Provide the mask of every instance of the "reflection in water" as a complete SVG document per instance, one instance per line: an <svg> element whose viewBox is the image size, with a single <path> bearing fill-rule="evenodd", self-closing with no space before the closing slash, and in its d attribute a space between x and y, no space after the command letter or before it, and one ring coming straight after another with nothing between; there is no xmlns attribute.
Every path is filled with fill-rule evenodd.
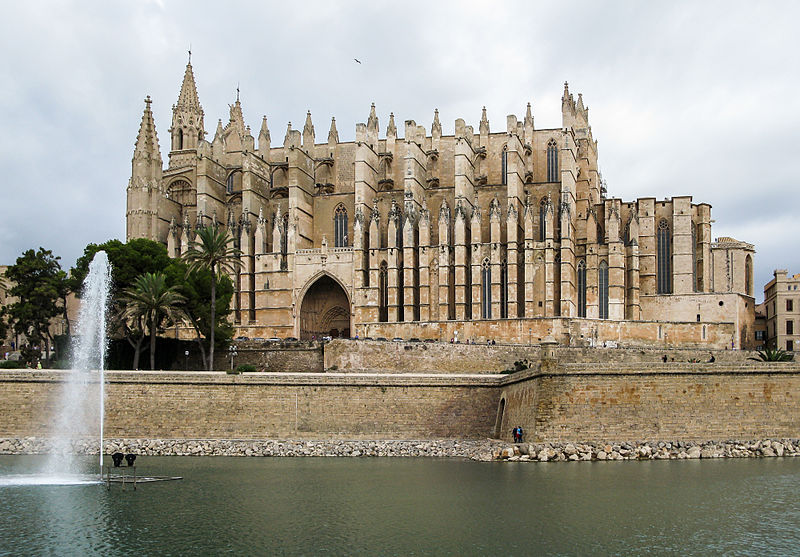
<svg viewBox="0 0 800 557"><path fill-rule="evenodd" d="M478 463L456 460L412 459L325 459L142 457L137 469L151 475L181 475L185 480L142 485L136 492L116 485L108 492L103 485L43 486L0 485L0 554L221 554L495 554L678 553L683 554L738 553L742 552L792 554L800 542L800 459L576 463ZM42 457L0 457L0 479L30 469Z"/></svg>

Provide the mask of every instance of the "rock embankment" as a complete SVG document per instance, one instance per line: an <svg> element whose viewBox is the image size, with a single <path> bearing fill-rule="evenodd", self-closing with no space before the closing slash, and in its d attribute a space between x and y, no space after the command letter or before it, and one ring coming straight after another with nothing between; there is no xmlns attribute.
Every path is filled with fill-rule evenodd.
<svg viewBox="0 0 800 557"><path fill-rule="evenodd" d="M491 461L493 448L499 446L497 441L453 440L449 439L416 441L410 440L199 440L174 439L107 439L104 443L104 454L119 452L155 456L221 456L314 457L457 457ZM0 454L43 454L51 452L52 443L49 439L29 437L0 439ZM66 451L76 454L98 454L97 441L74 441Z"/></svg>
<svg viewBox="0 0 800 557"><path fill-rule="evenodd" d="M493 460L550 462L581 461L696 459L723 458L739 458L800 456L800 439L783 439L778 440L707 442L703 443L687 442L671 442L603 444L586 443L546 444L520 444L497 447L492 452Z"/></svg>
<svg viewBox="0 0 800 557"><path fill-rule="evenodd" d="M105 454L119 452L155 456L251 456L274 457L414 457L465 458L482 461L541 462L597 461L616 460L646 460L779 457L800 456L800 439L710 442L652 442L611 444L599 443L522 443L513 445L495 440L339 440L217 440L155 439L107 439L104 444ZM0 454L45 454L53 451L53 443L46 438L27 437L23 438L0 438ZM98 454L96 441L74 441L68 448L59 450L76 454Z"/></svg>

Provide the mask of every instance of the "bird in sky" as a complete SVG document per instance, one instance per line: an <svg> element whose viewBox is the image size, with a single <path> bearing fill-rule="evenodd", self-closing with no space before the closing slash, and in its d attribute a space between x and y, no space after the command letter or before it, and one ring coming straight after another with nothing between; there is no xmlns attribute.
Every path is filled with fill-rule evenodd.
<svg viewBox="0 0 800 557"><path fill-rule="evenodd" d="M354 61L360 64L362 64L362 62L356 58L354 58Z"/></svg>

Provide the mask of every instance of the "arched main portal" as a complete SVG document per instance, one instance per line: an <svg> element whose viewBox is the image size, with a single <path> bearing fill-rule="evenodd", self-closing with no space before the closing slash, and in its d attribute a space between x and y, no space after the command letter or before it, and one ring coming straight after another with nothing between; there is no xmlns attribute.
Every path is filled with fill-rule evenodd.
<svg viewBox="0 0 800 557"><path fill-rule="evenodd" d="M350 307L348 297L341 285L329 275L323 275L314 282L308 289L303 298L300 311L300 340L307 340L326 336L347 338L351 336Z"/></svg>

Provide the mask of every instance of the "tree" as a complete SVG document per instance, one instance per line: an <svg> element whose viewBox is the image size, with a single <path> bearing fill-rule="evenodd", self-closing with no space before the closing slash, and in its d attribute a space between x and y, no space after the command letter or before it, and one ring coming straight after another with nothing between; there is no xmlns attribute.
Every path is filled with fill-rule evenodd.
<svg viewBox="0 0 800 557"><path fill-rule="evenodd" d="M88 244L70 272L69 289L77 295L81 295L82 286L89 269L89 265L98 251L105 251L111 265L112 289L111 296L110 327L115 334L125 338L134 350L133 369L138 369L140 353L144 349L143 342L147 334L147 329L140 320L129 319L126 314L126 307L121 295L126 289L133 288L138 277L146 273L154 273L163 272L172 262L164 245L153 240L138 238L125 243L115 239L99 244Z"/></svg>
<svg viewBox="0 0 800 557"><path fill-rule="evenodd" d="M165 274L161 273L145 273L137 278L132 288L127 288L119 298L125 303L125 316L134 322L140 323L142 327L149 329L150 345L150 370L154 369L155 363L156 333L164 321L175 323L187 317L180 306L184 301L184 297L177 291L176 287L167 286Z"/></svg>
<svg viewBox="0 0 800 557"><path fill-rule="evenodd" d="M7 294L18 299L6 308L9 321L15 333L25 335L31 345L46 346L46 360L50 358L50 344L54 339L50 332L51 319L65 311L66 275L61 269L58 257L53 255L52 251L40 247L38 251L31 249L24 252L6 271L6 277L12 285ZM59 306L60 301L64 306Z"/></svg>
<svg viewBox="0 0 800 557"><path fill-rule="evenodd" d="M181 294L186 298L185 307L188 320L195 331L196 337L204 368L209 369L206 348L202 339L211 339L211 287L212 283L210 270L205 269L189 272L186 265L182 260L174 259L165 271L168 284L177 286ZM233 328L226 318L231 312L231 302L234 290L233 285L229 277L223 275L216 283L214 309L215 307L214 342L215 350L226 347L233 335Z"/></svg>
<svg viewBox="0 0 800 557"><path fill-rule="evenodd" d="M216 324L216 281L226 273L233 273L242 265L239 258L240 252L233 245L233 240L226 233L215 226L199 228L195 239L183 257L187 263L189 272L207 269L210 273L211 290L210 311L210 323ZM210 327L209 356L208 369L212 371L214 358L215 327Z"/></svg>

